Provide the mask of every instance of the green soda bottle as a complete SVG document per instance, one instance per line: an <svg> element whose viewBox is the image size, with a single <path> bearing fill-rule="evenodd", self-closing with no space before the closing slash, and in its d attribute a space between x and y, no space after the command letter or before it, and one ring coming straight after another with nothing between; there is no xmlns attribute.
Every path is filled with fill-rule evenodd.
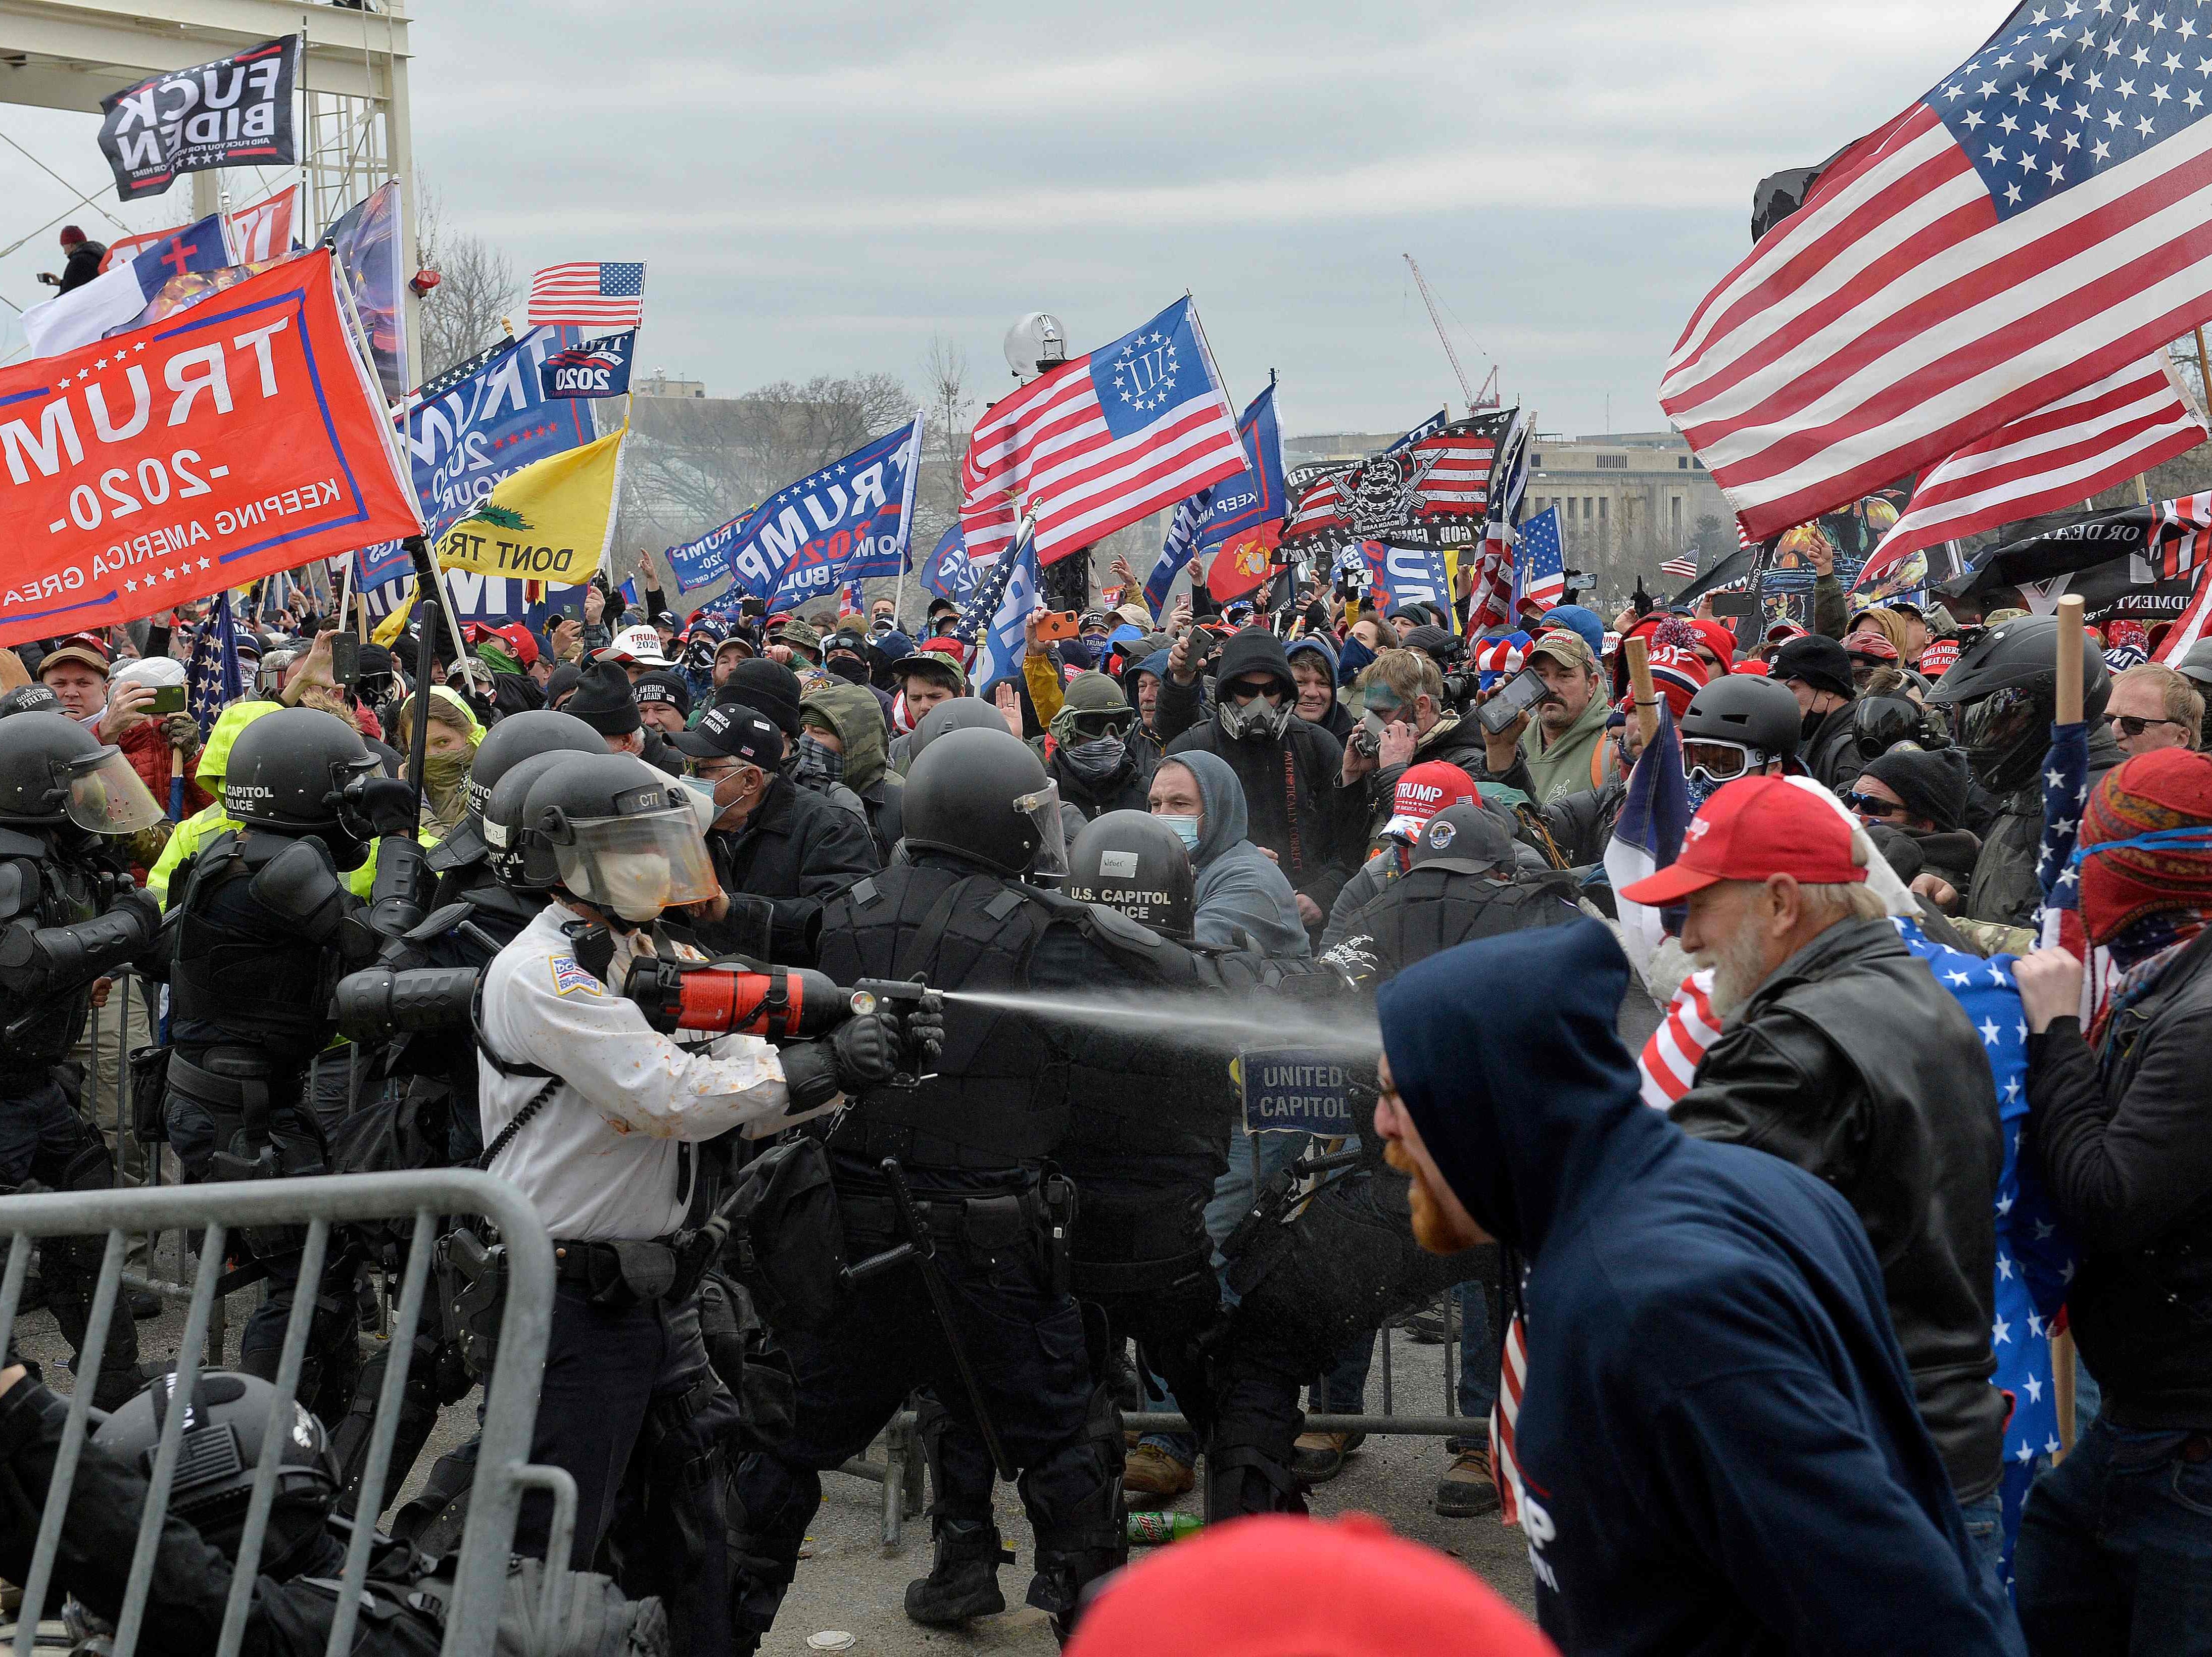
<svg viewBox="0 0 2212 1657"><path fill-rule="evenodd" d="M1188 1514L1132 1510L1126 1514L1126 1533L1128 1543L1138 1545L1158 1545L1179 1540L1199 1533L1204 1527L1201 1520Z"/></svg>

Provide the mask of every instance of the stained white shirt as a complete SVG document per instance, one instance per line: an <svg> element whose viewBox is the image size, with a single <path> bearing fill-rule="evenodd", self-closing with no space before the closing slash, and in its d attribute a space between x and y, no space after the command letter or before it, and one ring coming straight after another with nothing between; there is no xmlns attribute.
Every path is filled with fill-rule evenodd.
<svg viewBox="0 0 2212 1657"><path fill-rule="evenodd" d="M641 1240L667 1235L681 1223L690 1199L682 1145L741 1128L750 1137L766 1137L818 1112L791 1114L779 1058L769 1042L739 1035L689 1048L652 1029L637 1005L613 992L580 964L562 927L581 918L557 902L550 905L503 950L485 971L482 1016L484 1040L508 1064L531 1064L561 1078L544 1104L502 1149L489 1169L522 1188L553 1237L567 1240ZM487 1146L544 1085L544 1077L502 1075L479 1053L480 1121ZM608 981L621 983L629 951L620 945Z"/></svg>

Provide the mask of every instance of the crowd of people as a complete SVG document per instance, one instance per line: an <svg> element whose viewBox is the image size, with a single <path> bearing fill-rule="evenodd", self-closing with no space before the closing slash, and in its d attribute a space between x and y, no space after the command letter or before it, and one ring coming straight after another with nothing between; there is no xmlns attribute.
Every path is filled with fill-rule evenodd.
<svg viewBox="0 0 2212 1657"><path fill-rule="evenodd" d="M905 1610L953 1628L1003 1609L994 1482L1016 1484L1037 1538L1028 1592L1086 1654L1139 1648L1144 1585L1192 1605L1190 1626L1316 1597L1269 1589L1318 1533L1229 1528L1121 1575L1127 1512L1197 1490L1209 1520L1302 1514L1361 1436L1301 1429L1316 1413L1363 1413L1378 1329L1448 1305L1462 1334L1452 1439L1429 1499L1469 1520L1504 1509L1528 1539L1542 1634L1563 1650L2212 1651L2196 1584L2212 1545L2212 1149L2199 1126L2201 935L2212 901L2211 646L2160 665L2140 622L2093 630L2083 677L2084 792L2055 872L2045 769L2059 709L2058 623L2023 609L1863 603L1823 564L1802 622L1528 605L1472 636L1441 604L1346 609L1322 587L1157 615L1133 591L1064 636L1033 616L1019 674L978 687L956 609L624 609L603 582L543 622L402 632L338 647L344 620L298 598L236 632L244 691L226 706L185 665L216 622L205 606L18 647L26 683L0 697L0 1014L20 1060L0 1077L0 1183L73 1186L143 1178L165 1148L185 1181L434 1164L477 1165L514 1181L559 1251L558 1296L532 1458L568 1468L580 1490L572 1563L662 1606L678 1650L751 1651L773 1624L820 1496L820 1476L916 1402L932 1476L933 1561ZM2078 1442L2040 1468L2011 1541L2001 1489L2019 1399L1995 1386L2014 1193L2032 1184L2072 1240L2058 1314L2080 1351ZM352 1241L306 1306L301 1399L328 1429L266 1576L308 1580L359 1483L382 1360L363 1369L354 1284L404 1257L405 1239ZM1235 1008L1255 1046L1340 1012L1379 1023L1346 1135L1247 1131L1216 1021L1183 1025L1186 1003ZM1240 1650L1379 1649L1382 1630L1462 1615L1480 1651L1546 1648L1439 1562L1347 1528L1326 1569L1364 1577L1308 1622ZM388 1490L493 1361L496 1267L423 1338ZM97 1248L50 1242L36 1290L104 1411L143 1394L130 1316L85 1351ZM298 1234L255 1234L233 1261L268 1290L209 1410L266 1406L246 1382L275 1377L299 1273ZM1655 730L1680 748L1680 851L1617 892L1606 859ZM391 1520L402 1547L380 1593L465 1524L472 1445ZM63 1419L50 1393L0 1375L4 1477L30 1488ZM171 1523L177 1580L222 1576L225 1502L251 1466ZM121 1581L88 1539L64 1575L90 1616L112 1615ZM115 1046L90 1041L88 1010L125 1020L138 1131L118 1133ZM1045 998L1116 994L1157 1019L1086 1023ZM2045 940L2054 873L2079 918L2073 949ZM1630 907L1665 917L1657 948L1623 952ZM542 1557L550 1506L526 1502L517 1550ZM394 1010L404 982L445 996L443 1021ZM0 1573L20 1576L30 1533L0 1523ZM266 1587L270 1626L326 1626ZM1180 1412L1189 1429L1138 1433L1124 1411Z"/></svg>

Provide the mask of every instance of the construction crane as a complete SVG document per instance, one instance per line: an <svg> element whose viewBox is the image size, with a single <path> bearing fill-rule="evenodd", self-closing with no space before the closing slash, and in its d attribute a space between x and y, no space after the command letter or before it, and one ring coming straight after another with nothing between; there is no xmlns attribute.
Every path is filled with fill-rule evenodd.
<svg viewBox="0 0 2212 1657"><path fill-rule="evenodd" d="M1401 254L1409 267L1471 413L1481 408L1499 406L1495 387L1498 370L1493 366L1480 396L1472 389L1456 352L1448 336L1431 290L1415 258L1409 253Z"/></svg>

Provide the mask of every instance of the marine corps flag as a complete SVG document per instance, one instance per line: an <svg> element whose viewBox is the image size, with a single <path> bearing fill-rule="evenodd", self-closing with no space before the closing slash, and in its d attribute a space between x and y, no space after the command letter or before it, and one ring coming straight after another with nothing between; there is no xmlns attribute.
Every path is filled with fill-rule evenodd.
<svg viewBox="0 0 2212 1657"><path fill-rule="evenodd" d="M501 479L438 540L434 554L441 567L564 586L581 584L598 570L611 540L626 425L605 438L531 464Z"/></svg>

